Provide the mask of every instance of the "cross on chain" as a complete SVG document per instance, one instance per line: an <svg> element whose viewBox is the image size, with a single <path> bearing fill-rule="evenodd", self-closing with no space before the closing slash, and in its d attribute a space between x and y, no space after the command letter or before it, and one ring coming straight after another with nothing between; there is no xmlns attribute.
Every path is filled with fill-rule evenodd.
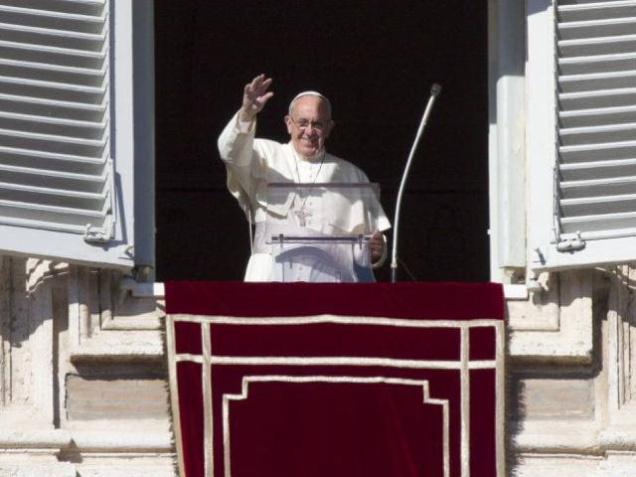
<svg viewBox="0 0 636 477"><path fill-rule="evenodd" d="M294 211L294 213L298 219L300 226L304 227L308 224L307 223L306 219L310 217L312 215L311 213L304 210L304 203L302 208L299 210Z"/></svg>

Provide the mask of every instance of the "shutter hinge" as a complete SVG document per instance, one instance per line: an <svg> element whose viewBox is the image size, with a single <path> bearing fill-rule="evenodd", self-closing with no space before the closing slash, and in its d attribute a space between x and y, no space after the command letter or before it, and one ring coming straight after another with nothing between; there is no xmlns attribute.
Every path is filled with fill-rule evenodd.
<svg viewBox="0 0 636 477"><path fill-rule="evenodd" d="M84 235L84 240L88 243L105 243L111 241L113 238L114 222L113 224L112 216L107 216L104 223L103 227L95 227L91 224L87 224Z"/></svg>
<svg viewBox="0 0 636 477"><path fill-rule="evenodd" d="M87 224L85 228L84 239L86 243L95 243L99 244L106 243L114 239L115 235L115 218L114 211L115 183L114 166L112 158L108 158L106 165L106 181L107 191L103 211L105 215L104 221L102 227L96 227L92 224Z"/></svg>
<svg viewBox="0 0 636 477"><path fill-rule="evenodd" d="M585 249L586 243L582 238L579 230L573 235L569 234L566 236L562 233L561 224L561 213L559 203L560 199L559 184L560 183L558 166L553 167L553 219L554 223L553 228L554 240L558 252L564 253L568 252L571 253Z"/></svg>
<svg viewBox="0 0 636 477"><path fill-rule="evenodd" d="M541 265L545 265L546 261L545 257L542 251L539 247L538 247L534 249L534 258L533 263L537 263Z"/></svg>
<svg viewBox="0 0 636 477"><path fill-rule="evenodd" d="M556 245L557 251L562 252L573 252L582 250L585 248L586 244L585 240L582 239L580 232L577 232L575 236L567 238L561 237Z"/></svg>

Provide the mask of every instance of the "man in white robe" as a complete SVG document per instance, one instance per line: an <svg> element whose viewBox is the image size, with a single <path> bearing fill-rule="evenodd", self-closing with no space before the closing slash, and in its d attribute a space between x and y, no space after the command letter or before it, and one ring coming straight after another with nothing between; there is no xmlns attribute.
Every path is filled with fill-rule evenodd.
<svg viewBox="0 0 636 477"><path fill-rule="evenodd" d="M272 234L321 236L328 237L347 235L369 234L367 257L357 257L357 262L363 263L370 261L375 266L382 263L386 254L386 241L381 232L389 228L390 224L376 198L363 197L364 192L346 192L354 196L347 207L332 206L325 209L325 201L341 195L336 193L319 199L310 193L304 194L298 190L281 196L279 202L272 194L271 184L321 184L326 183L355 184L360 191L365 191L368 178L360 169L348 162L326 152L325 143L334 125L331 116L331 106L327 98L316 92L310 91L299 94L292 101L285 121L291 142L284 144L255 137L256 117L274 93L269 90L272 80L260 74L245 86L242 106L226 126L218 140L220 155L227 168L227 185L256 229L252 243L252 252L245 275L245 281L291 281L277 273L276 259L271 240ZM331 281L342 282L373 281L367 277L363 277L337 247L329 245L312 249L307 247L297 250L292 281Z"/></svg>

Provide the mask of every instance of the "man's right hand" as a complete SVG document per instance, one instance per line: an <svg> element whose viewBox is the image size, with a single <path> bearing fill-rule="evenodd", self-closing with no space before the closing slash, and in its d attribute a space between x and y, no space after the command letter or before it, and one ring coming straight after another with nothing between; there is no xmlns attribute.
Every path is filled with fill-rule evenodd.
<svg viewBox="0 0 636 477"><path fill-rule="evenodd" d="M272 91L267 91L272 82L272 78L267 78L263 73L262 75L257 76L249 83L245 85L244 90L242 106L240 112L240 119L243 121L248 122L252 121L257 114L262 110L267 102L274 94Z"/></svg>

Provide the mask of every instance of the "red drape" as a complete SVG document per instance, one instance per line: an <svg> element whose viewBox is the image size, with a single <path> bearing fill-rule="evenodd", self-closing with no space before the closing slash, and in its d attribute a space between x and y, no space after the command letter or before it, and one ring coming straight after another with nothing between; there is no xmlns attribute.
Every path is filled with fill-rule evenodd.
<svg viewBox="0 0 636 477"><path fill-rule="evenodd" d="M371 284L254 284L223 282L174 282L166 284L166 311L175 318L176 355L202 356L204 328L209 327L211 411L210 450L204 446L202 361L180 360L177 367L182 443L187 477L203 476L203 459L207 452L216 477L236 477L365 476L426 477L461 476L462 465L468 465L472 476L496 476L496 434L497 378L504 304L500 284L425 283ZM205 315L189 322L189 316Z"/></svg>

